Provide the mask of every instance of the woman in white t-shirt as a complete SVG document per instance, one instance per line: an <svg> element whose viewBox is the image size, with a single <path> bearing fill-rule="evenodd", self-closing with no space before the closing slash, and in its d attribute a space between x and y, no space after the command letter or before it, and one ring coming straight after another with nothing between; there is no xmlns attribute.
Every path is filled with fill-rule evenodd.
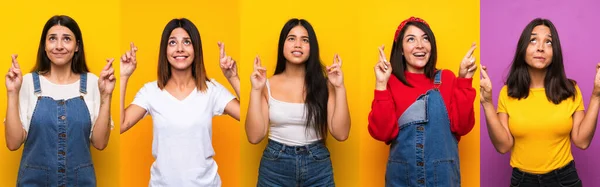
<svg viewBox="0 0 600 187"><path fill-rule="evenodd" d="M158 64L158 80L147 83L139 90L131 105L125 109L124 104L125 93L128 79L136 68L136 54L137 48L132 42L131 50L122 56L121 61L121 133L127 131L147 114L152 115L153 125L153 136L152 153L155 160L151 168L151 178L148 186L220 186L221 182L217 170L217 166L213 158L214 152L212 145L212 116L227 114L239 121L239 100L235 97L224 87L214 80L208 78L204 65L201 40L198 30L194 24L186 18L171 20L166 26L162 34ZM239 97L240 82L237 73L237 67L235 61L225 54L224 45L219 43L221 69Z"/></svg>
<svg viewBox="0 0 600 187"><path fill-rule="evenodd" d="M6 143L8 148L12 151L18 150L20 146L24 144L17 182L17 186L96 186L96 180L90 150L90 143L98 150L102 150L107 146L110 134L110 106L112 94L116 80L113 74L112 59L106 60L108 62L100 74L100 78L89 72L86 63L82 33L77 23L72 18L62 15L58 15L50 18L44 26L38 50L37 61L31 73L21 76L21 70L17 60L17 55L12 55L12 65L6 76L6 85L8 94L7 111L5 125Z"/></svg>

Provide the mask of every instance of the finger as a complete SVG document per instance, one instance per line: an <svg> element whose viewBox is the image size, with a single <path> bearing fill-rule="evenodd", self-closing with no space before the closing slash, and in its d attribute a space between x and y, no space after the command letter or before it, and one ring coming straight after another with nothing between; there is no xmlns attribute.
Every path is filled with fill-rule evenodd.
<svg viewBox="0 0 600 187"><path fill-rule="evenodd" d="M380 61L385 61L383 62L387 61L386 56L385 58L384 47L386 46L382 45L383 46L379 47Z"/></svg>
<svg viewBox="0 0 600 187"><path fill-rule="evenodd" d="M487 68L485 66L481 66L481 71L480 69L481 73L483 79L489 79L489 77L486 70Z"/></svg>
<svg viewBox="0 0 600 187"><path fill-rule="evenodd" d="M103 70L107 70L112 67L112 63L114 60L114 58L108 58L106 59L107 63L103 69Z"/></svg>
<svg viewBox="0 0 600 187"><path fill-rule="evenodd" d="M132 52L131 51L127 51L126 53L126 57L129 62L132 58L132 53L131 55Z"/></svg>
<svg viewBox="0 0 600 187"><path fill-rule="evenodd" d="M473 42L471 47L467 53L465 57L465 59L466 59L472 56L473 53L476 48L476 44L477 43Z"/></svg>
<svg viewBox="0 0 600 187"><path fill-rule="evenodd" d="M220 54L220 58L222 58L226 56L225 50L224 47L224 43L223 43L219 41L218 43Z"/></svg>
<svg viewBox="0 0 600 187"><path fill-rule="evenodd" d="M136 57L137 48L132 41L130 44L131 55L134 57Z"/></svg>
<svg viewBox="0 0 600 187"><path fill-rule="evenodd" d="M255 57L254 64L255 69L259 67L261 67L261 61L259 56L258 55Z"/></svg>
<svg viewBox="0 0 600 187"><path fill-rule="evenodd" d="M16 68L20 69L20 67L17 60L18 54L13 54L12 56L11 54L12 60L12 65Z"/></svg>
<svg viewBox="0 0 600 187"><path fill-rule="evenodd" d="M115 78L114 74L112 74L107 78L111 81L114 81L115 79Z"/></svg>
<svg viewBox="0 0 600 187"><path fill-rule="evenodd" d="M342 60L340 56L338 55L340 54L336 54L335 56L337 59L337 61L340 68L342 65Z"/></svg>

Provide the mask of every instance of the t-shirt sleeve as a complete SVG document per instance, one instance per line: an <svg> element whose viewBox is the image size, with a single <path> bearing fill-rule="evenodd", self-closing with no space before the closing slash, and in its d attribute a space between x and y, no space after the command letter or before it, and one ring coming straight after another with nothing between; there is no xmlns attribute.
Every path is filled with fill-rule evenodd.
<svg viewBox="0 0 600 187"><path fill-rule="evenodd" d="M500 92L498 98L498 107L497 112L500 113L507 113L506 103L508 99L507 86L503 86L503 87Z"/></svg>
<svg viewBox="0 0 600 187"><path fill-rule="evenodd" d="M148 114L150 104L149 103L149 98L148 98L150 94L149 91L150 91L150 87L152 83L147 83L138 91L132 103L130 104L134 104L142 108L147 111L146 114Z"/></svg>
<svg viewBox="0 0 600 187"><path fill-rule="evenodd" d="M19 92L19 114L23 129L27 132L28 132L30 124L30 120L32 115L33 108L30 107L35 107L35 105L31 105L31 94L33 94L33 80L31 74L28 74L23 77L23 80L22 85Z"/></svg>
<svg viewBox="0 0 600 187"><path fill-rule="evenodd" d="M574 103L576 107L575 111L583 111L585 109L583 99L582 94L578 86L579 85L575 85L576 90Z"/></svg>
<svg viewBox="0 0 600 187"><path fill-rule="evenodd" d="M212 97L211 97L213 104L213 116L220 115L222 115L227 104L235 98L224 86L214 80L212 80L207 84L213 84L208 87L210 90Z"/></svg>

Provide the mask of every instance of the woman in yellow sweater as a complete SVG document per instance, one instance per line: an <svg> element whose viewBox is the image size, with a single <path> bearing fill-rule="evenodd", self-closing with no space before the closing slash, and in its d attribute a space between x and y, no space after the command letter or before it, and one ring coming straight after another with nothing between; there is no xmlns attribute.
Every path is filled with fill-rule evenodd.
<svg viewBox="0 0 600 187"><path fill-rule="evenodd" d="M566 78L559 38L555 27L549 20L538 18L532 21L526 26L521 35L505 86L501 90L498 101L498 110L496 111L492 101L492 84L483 65L482 70L482 76L480 81L481 91L481 103L485 113L488 132L495 149L502 154L511 151L510 163L513 168L511 180L511 186L583 186L577 174L571 151L571 140L579 149L587 149L593 137L596 125L600 103L600 64L598 64L594 82L593 92L590 101L588 111L584 113L584 106L581 92L575 81Z"/></svg>

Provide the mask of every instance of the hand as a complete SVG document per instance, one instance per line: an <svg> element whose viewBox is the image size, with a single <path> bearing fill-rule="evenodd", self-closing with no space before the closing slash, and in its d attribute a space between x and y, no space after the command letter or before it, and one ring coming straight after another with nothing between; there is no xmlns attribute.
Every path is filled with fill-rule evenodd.
<svg viewBox="0 0 600 187"><path fill-rule="evenodd" d="M382 44L382 46L378 48L379 52L379 60L377 63L374 68L376 77L377 84L380 85L377 87L383 87L378 89L382 90L385 90L388 81L391 75L392 71L392 67L390 63L385 56L384 50L384 46Z"/></svg>
<svg viewBox="0 0 600 187"><path fill-rule="evenodd" d="M598 63L596 69L596 76L595 74L594 84L593 95L596 96L600 97L600 63Z"/></svg>
<svg viewBox="0 0 600 187"><path fill-rule="evenodd" d="M114 89L116 81L116 79L114 75L114 70L112 66L114 59L115 58L111 58L106 60L107 62L106 66L101 70L100 76L98 80L98 87L102 95L111 95Z"/></svg>
<svg viewBox="0 0 600 187"><path fill-rule="evenodd" d="M344 86L343 79L343 73L341 68L342 64L342 61L338 54L336 54L334 55L333 64L330 66L328 66L326 67L329 81L335 88L339 88Z"/></svg>
<svg viewBox="0 0 600 187"><path fill-rule="evenodd" d="M472 56L474 51L476 48L476 43L473 43L470 49L462 60L459 70L459 78L472 78L477 68L476 61L475 57Z"/></svg>
<svg viewBox="0 0 600 187"><path fill-rule="evenodd" d="M226 54L225 50L225 46L223 42L218 42L218 44L220 52L220 58L219 56L220 62L220 67L223 73L227 79L238 76L237 69L236 61Z"/></svg>
<svg viewBox="0 0 600 187"><path fill-rule="evenodd" d="M22 83L22 73L19 65L17 60L18 54L14 54L10 57L12 57L12 62L11 66L8 71L5 78L7 91L9 93L18 93L20 90Z"/></svg>
<svg viewBox="0 0 600 187"><path fill-rule="evenodd" d="M255 90L262 90L264 87L266 83L266 68L262 67L260 57L257 55L254 61L254 70L251 75L251 79L252 89Z"/></svg>
<svg viewBox="0 0 600 187"><path fill-rule="evenodd" d="M482 75L480 81L480 100L481 104L487 103L491 103L492 101L492 84L490 79L487 73L487 68L484 66L482 66L481 69L481 73Z"/></svg>
<svg viewBox="0 0 600 187"><path fill-rule="evenodd" d="M123 77L130 77L135 70L136 68L137 63L136 56L137 48L132 41L130 44L130 50L125 53L121 58L120 71L120 76Z"/></svg>

